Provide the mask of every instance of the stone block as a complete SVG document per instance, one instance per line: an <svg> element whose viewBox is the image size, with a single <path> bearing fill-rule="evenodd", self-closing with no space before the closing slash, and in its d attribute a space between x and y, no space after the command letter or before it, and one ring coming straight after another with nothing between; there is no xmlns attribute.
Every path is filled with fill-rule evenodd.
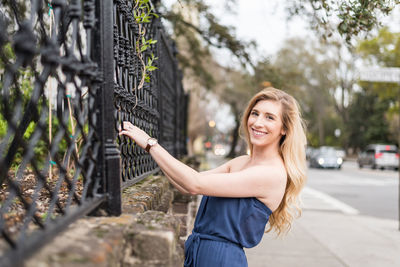
<svg viewBox="0 0 400 267"><path fill-rule="evenodd" d="M173 196L173 192L169 190L165 192L164 193L161 198L159 204L155 209L155 210L165 212L163 213L167 213L170 210L172 206Z"/></svg>
<svg viewBox="0 0 400 267"><path fill-rule="evenodd" d="M135 235L133 240L132 249L132 255L146 261L157 261L167 263L172 260L172 256L174 252L175 244L174 233L171 231L164 231L160 230L156 231L152 230L143 230Z"/></svg>
<svg viewBox="0 0 400 267"><path fill-rule="evenodd" d="M172 208L174 213L178 213L187 214L188 210L188 204L183 202L174 202Z"/></svg>
<svg viewBox="0 0 400 267"><path fill-rule="evenodd" d="M107 217L106 214L96 213L99 217L85 217L70 225L67 230L56 237L54 241L49 243L40 251L26 262L26 266L33 267L66 267L70 266L97 267L119 266L130 267L144 266L148 267L157 266L168 267L183 266L184 254L183 250L185 238L180 238L187 235L187 224L194 220L186 216L192 214L192 207L190 203L195 197L188 195L184 195L172 189L166 178L159 176L152 176L124 190L122 195L123 213L120 217ZM172 210L172 202L177 206ZM177 201L173 198L177 196Z"/></svg>

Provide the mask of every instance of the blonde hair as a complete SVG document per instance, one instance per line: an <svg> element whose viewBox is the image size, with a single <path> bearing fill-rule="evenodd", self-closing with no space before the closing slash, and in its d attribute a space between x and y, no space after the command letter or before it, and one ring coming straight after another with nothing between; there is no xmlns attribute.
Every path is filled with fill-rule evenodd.
<svg viewBox="0 0 400 267"><path fill-rule="evenodd" d="M305 150L306 142L305 127L302 119L297 101L293 97L281 90L272 87L268 87L256 94L249 102L243 115L240 130L242 138L245 133L245 139L252 154L253 145L251 144L248 129L248 119L252 109L260 100L271 100L281 103L281 119L283 124L283 128L286 134L282 136L280 141L279 152L283 160L287 174L287 182L285 192L282 200L279 206L271 215L269 219L269 228L267 232L271 231L272 229L276 231L278 236L283 233L287 233L290 229L293 218L301 215L301 210L299 206L299 194L306 181L306 161Z"/></svg>

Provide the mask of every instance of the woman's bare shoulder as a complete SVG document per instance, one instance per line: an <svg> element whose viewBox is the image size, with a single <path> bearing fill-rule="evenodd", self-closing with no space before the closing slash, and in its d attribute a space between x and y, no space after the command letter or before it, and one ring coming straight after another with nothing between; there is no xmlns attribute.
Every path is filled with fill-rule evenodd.
<svg viewBox="0 0 400 267"><path fill-rule="evenodd" d="M284 163L280 160L272 160L274 161L267 162L263 164L257 164L250 166L247 167L247 168L254 176L261 177L268 183L275 182L279 183L284 182L286 182L287 174L286 169Z"/></svg>
<svg viewBox="0 0 400 267"><path fill-rule="evenodd" d="M248 162L250 158L248 155L243 155L234 158L227 162L230 172L235 172L243 169L243 168Z"/></svg>
<svg viewBox="0 0 400 267"><path fill-rule="evenodd" d="M234 172L238 170L237 168L244 165L246 161L246 156L240 156L238 157L237 157L227 161L223 164L218 167L215 168L210 170L204 171L201 172L202 175L214 174L221 173L227 173Z"/></svg>
<svg viewBox="0 0 400 267"><path fill-rule="evenodd" d="M231 163L236 163L243 162L243 163L248 161L250 157L249 155L243 155L236 157L230 160Z"/></svg>

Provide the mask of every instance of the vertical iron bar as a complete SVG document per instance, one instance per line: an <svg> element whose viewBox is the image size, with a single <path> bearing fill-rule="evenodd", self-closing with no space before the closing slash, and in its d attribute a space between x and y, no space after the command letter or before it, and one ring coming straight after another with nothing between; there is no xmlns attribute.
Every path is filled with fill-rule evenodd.
<svg viewBox="0 0 400 267"><path fill-rule="evenodd" d="M121 197L121 181L120 158L120 153L115 141L116 139L115 120L114 95L114 76L113 31L113 1L108 1L96 0L97 6L96 10L98 19L97 24L99 42L95 45L99 46L93 51L97 54L93 58L100 60L99 65L103 74L103 81L99 95L100 112L99 131L102 142L102 153L100 153L102 158L99 162L102 166L101 173L107 194L106 209L109 215L119 216L122 210Z"/></svg>
<svg viewBox="0 0 400 267"><path fill-rule="evenodd" d="M397 84L399 88L399 92L398 92L397 96L399 107L398 116L399 114L399 128L397 134L398 141L397 142L397 154L400 155L400 82L397 83ZM399 227L399 232L400 230L400 156L399 159L399 165L397 170L399 174L399 178L397 182L399 183L398 190L397 188L397 193L399 200L398 209ZM399 78L400 80L400 77Z"/></svg>
<svg viewBox="0 0 400 267"><path fill-rule="evenodd" d="M173 98L172 98L175 103L175 108L174 121L173 119L174 124L173 145L174 156L177 157L178 155L178 147L177 143L178 143L179 123L179 118L178 120L179 114L179 97L180 95L179 88L177 80L179 75L178 72L176 58L177 50L175 42L173 40L171 49L172 47L173 61L172 59L173 67L173 80L172 84L174 92Z"/></svg>
<svg viewBox="0 0 400 267"><path fill-rule="evenodd" d="M161 24L159 19L158 19L154 22L156 23L155 30L155 39L157 40L156 47L156 57L158 57L158 66L159 70L156 72L157 76L156 93L158 94L157 98L158 104L157 104L159 115L158 123L159 135L159 140L160 144L163 144L164 140L163 139L163 107L162 87L162 80L161 76L162 62L161 48L162 42L161 37L162 39L161 32Z"/></svg>

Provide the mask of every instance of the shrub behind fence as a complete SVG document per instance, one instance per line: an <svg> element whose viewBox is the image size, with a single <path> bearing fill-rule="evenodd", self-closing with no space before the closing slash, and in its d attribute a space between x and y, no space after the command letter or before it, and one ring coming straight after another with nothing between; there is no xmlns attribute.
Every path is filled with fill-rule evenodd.
<svg viewBox="0 0 400 267"><path fill-rule="evenodd" d="M147 153L126 137L116 137L117 128L124 119L130 121L158 139L163 146L173 155L179 157L186 153L186 116L188 99L181 86L181 74L177 66L173 44L165 34L159 19L153 18L140 24L135 16L138 2L125 0L104 1L98 0L60 0L46 1L34 0L30 2L12 0L0 7L0 203L0 266L17 265L78 218L102 208L110 215L119 215L121 211L121 190L159 170L158 166ZM158 40L140 53L137 48L147 40ZM151 70L144 72L144 68L149 59L153 61Z"/></svg>

